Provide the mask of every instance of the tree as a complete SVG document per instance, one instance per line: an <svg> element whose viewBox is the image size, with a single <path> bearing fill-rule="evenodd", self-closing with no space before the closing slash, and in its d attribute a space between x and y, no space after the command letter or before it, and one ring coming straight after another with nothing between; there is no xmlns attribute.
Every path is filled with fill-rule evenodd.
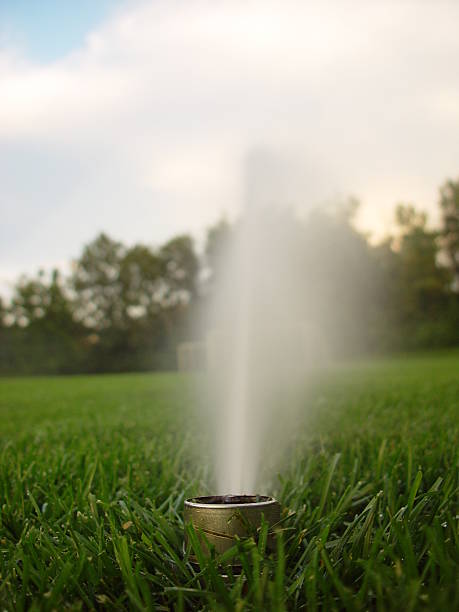
<svg viewBox="0 0 459 612"><path fill-rule="evenodd" d="M199 268L199 261L194 249L193 239L186 235L181 235L169 241L159 250L162 272L162 289L160 298L162 317L166 331L169 364L175 364L176 345L192 334L190 322L197 296L197 279Z"/></svg>
<svg viewBox="0 0 459 612"><path fill-rule="evenodd" d="M396 248L400 258L400 276L401 288L405 295L404 304L406 317L421 316L436 313L437 305L441 304L448 278L446 271L438 265L438 255L439 251L438 232L427 228L427 214L416 210L412 205L399 205L396 210L396 220L401 232Z"/></svg>
<svg viewBox="0 0 459 612"><path fill-rule="evenodd" d="M87 327L90 344L90 368L97 371L110 369L117 370L128 370L172 366L171 356L173 352L176 333L183 321L188 305L195 294L198 263L191 238L185 235L174 238L158 250L139 244L129 248L102 233L83 250L82 256L75 263L71 282L75 298L75 312L78 319ZM166 359L159 358L160 354L167 355Z"/></svg>
<svg viewBox="0 0 459 612"><path fill-rule="evenodd" d="M379 345L381 324L379 305L381 301L382 279L374 253L365 236L358 232L352 223L359 205L355 198L323 209L317 209L311 213L305 224L303 235L304 246L302 260L308 282L305 288L305 307L323 336L333 354L350 354L373 349Z"/></svg>
<svg viewBox="0 0 459 612"><path fill-rule="evenodd" d="M440 189L440 206L442 214L442 220L443 226L441 232L442 244L449 261L453 276L453 286L454 290L459 292L459 180L455 181L448 180Z"/></svg>
<svg viewBox="0 0 459 612"><path fill-rule="evenodd" d="M82 322L86 329L88 360L88 368L92 371L116 371L142 369L138 362L138 352L153 335L157 337L158 333L152 334L151 325L146 329L145 320L151 320L154 314L154 297L160 276L160 264L158 259L147 247L137 245L129 249L119 242L112 239L105 234L100 234L95 240L85 246L79 259L75 262L71 282L75 298L75 314L78 320ZM154 347L149 343L150 351L154 353Z"/></svg>
<svg viewBox="0 0 459 612"><path fill-rule="evenodd" d="M74 263L71 284L75 297L75 315L85 326L96 331L111 328L122 328L125 322L125 315L120 278L121 266L126 250L122 244L109 238L106 234L102 233L93 241L84 247L81 257Z"/></svg>
<svg viewBox="0 0 459 612"><path fill-rule="evenodd" d="M180 235L166 243L159 251L159 255L161 263L163 286L163 292L161 300L164 307L168 307L189 302L196 295L196 285L199 262L195 252L193 242L190 236L186 235Z"/></svg>
<svg viewBox="0 0 459 612"><path fill-rule="evenodd" d="M448 270L439 264L439 232L428 228L427 223L428 219L426 213L417 211L413 205L399 205L396 210L396 220L400 233L393 241L393 248L396 255L396 264L393 271L393 277L387 280L392 284L392 292L398 313L399 332L402 336L401 345L414 348L446 344L451 333L447 315L449 306L448 287L449 275Z"/></svg>
<svg viewBox="0 0 459 612"><path fill-rule="evenodd" d="M146 246L142 245L136 245L126 251L120 262L119 280L121 289L120 298L123 303L122 307L125 312L124 316L133 319L152 316L158 313L160 300L162 271L162 262L159 256Z"/></svg>
<svg viewBox="0 0 459 612"><path fill-rule="evenodd" d="M162 278L162 262L158 254L148 247L143 245L136 245L127 250L121 262L120 272L121 294L126 323L123 333L124 344L118 358L119 362L124 363L126 368L133 370L157 369L163 365L160 355L165 353L167 345L166 327L162 310L161 300L163 283Z"/></svg>
<svg viewBox="0 0 459 612"><path fill-rule="evenodd" d="M43 271L39 272L36 278L22 277L16 285L8 314L11 324L8 331L9 339L9 350L7 356L3 356L11 367L25 372L56 373L77 371L81 367L82 345L82 327L75 322L72 313L72 306L59 272L54 270L49 281Z"/></svg>

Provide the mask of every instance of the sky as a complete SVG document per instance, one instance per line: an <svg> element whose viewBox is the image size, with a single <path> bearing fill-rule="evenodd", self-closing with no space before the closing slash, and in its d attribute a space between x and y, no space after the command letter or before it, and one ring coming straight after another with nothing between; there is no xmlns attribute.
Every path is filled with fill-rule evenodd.
<svg viewBox="0 0 459 612"><path fill-rule="evenodd" d="M225 215L233 219L247 200L247 171L255 154L270 159L268 174L282 175L271 192L300 208L354 196L362 202L356 223L377 238L390 230L396 203L409 201L428 211L434 224L438 219L438 188L446 179L459 177L459 3L438 1L350 2L171 0L81 0L72 3L55 0L0 0L0 293L22 273L32 274L42 267L65 266L100 230L129 244L139 241L157 246L177 233L190 232L201 242L207 227Z"/></svg>

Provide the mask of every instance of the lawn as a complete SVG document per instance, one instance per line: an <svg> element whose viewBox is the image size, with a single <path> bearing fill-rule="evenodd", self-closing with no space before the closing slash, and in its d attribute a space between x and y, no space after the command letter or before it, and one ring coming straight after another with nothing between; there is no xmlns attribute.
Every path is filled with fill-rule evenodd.
<svg viewBox="0 0 459 612"><path fill-rule="evenodd" d="M459 352L395 358L337 367L327 381L318 382L305 397L305 417L291 446L288 463L273 478L271 491L282 503L284 520L275 556L264 558L255 539L237 543L234 550L243 566L242 575L222 579L215 559L208 560L198 571L182 552L184 497L207 493L208 469L195 461L201 428L188 409L195 398L189 378L175 374L155 374L54 378L0 379L0 606L7 610L38 609L241 609L459 610Z"/></svg>

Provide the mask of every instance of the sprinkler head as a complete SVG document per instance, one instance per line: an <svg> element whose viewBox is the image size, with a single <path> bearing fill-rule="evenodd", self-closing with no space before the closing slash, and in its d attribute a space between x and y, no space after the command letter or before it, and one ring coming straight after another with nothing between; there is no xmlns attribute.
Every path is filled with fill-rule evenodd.
<svg viewBox="0 0 459 612"><path fill-rule="evenodd" d="M254 535L262 524L262 516L269 527L269 533L267 543L267 549L273 549L274 540L273 527L280 521L280 504L272 497L256 495L227 495L225 496L212 496L191 498L185 501L184 518L186 524L191 524L195 530L200 542L202 550L205 555L210 554L206 541L215 548L216 554L222 554L235 544L235 537L244 538ZM187 544L187 537L185 533L185 541ZM191 560L197 560L193 556Z"/></svg>

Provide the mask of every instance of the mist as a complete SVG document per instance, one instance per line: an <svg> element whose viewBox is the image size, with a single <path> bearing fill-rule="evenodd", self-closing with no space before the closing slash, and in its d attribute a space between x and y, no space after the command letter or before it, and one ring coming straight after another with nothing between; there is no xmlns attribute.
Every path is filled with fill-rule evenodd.
<svg viewBox="0 0 459 612"><path fill-rule="evenodd" d="M346 238L346 225L339 216L347 213L345 205L334 209L300 198L300 185L308 174L301 161L267 149L259 148L250 152L244 162L244 200L240 217L228 231L226 240L221 237L214 263L215 278L209 303L196 324L200 337L204 339L207 360L206 385L201 394L204 413L198 418L212 440L215 487L220 494L254 493L264 489L295 436L295 428L307 409L304 391L318 372L322 373L336 357L352 352L362 341L359 325L342 319L349 316L347 302L368 301L359 274L340 283L338 277L343 274L336 262L349 260L349 242ZM351 249L353 258L359 259L353 244ZM357 319L361 312L356 308L354 315ZM350 269L351 275L362 269ZM344 331L339 321L346 323Z"/></svg>

